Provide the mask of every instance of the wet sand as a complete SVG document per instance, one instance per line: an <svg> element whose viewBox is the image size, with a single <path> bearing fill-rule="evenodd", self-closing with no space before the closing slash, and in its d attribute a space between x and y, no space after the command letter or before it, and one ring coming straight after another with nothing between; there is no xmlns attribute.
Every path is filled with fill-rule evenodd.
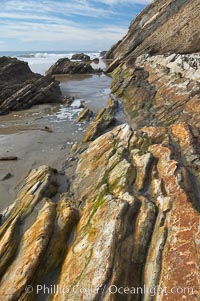
<svg viewBox="0 0 200 301"><path fill-rule="evenodd" d="M78 113L82 110L75 106L82 100L85 101L85 105L92 109L95 113L106 104L110 90L109 89L111 81L110 77L104 76L93 75L91 76L83 76L63 77L59 78L63 94L74 96L76 99L72 108L69 108L64 105L45 105L35 106L27 111L14 112L8 115L0 117L0 156L16 156L20 159L16 161L10 161L0 162L0 178L9 172L13 176L5 181L0 181L0 212L13 202L16 196L16 186L28 171L30 169L42 165L49 165L59 171L62 167L63 163L68 155L72 145L76 142L80 142L88 123L77 123L77 119ZM52 134L43 130L45 126L52 129Z"/></svg>

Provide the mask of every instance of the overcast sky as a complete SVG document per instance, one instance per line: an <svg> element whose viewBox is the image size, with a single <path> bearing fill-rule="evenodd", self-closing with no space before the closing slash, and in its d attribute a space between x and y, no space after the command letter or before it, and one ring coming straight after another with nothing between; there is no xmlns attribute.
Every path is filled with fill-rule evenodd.
<svg viewBox="0 0 200 301"><path fill-rule="evenodd" d="M95 51L107 49L114 43L123 37L127 30L130 23L136 14L138 14L151 0L57 0L0 0L0 51L15 51L19 50L50 51L54 50L67 51L90 50Z"/></svg>

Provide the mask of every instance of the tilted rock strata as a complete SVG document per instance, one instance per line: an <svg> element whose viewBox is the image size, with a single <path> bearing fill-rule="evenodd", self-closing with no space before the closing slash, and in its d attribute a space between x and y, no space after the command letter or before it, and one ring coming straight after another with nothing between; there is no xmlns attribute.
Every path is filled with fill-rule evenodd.
<svg viewBox="0 0 200 301"><path fill-rule="evenodd" d="M38 169L31 171L25 179L19 192L16 201L2 212L1 216L0 237L0 276L3 274L6 268L14 254L18 246L19 240L19 224L25 220L28 215L32 212L34 208L41 200L45 196L52 196L57 191L56 182L55 172L50 168L46 166L43 166Z"/></svg>
<svg viewBox="0 0 200 301"><path fill-rule="evenodd" d="M178 153L181 146L180 136L186 142L185 147L195 148L195 137L186 123L181 123L169 128L145 127L133 132L128 125L122 125L96 139L81 156L78 164L74 183L75 199L81 201L82 213L80 221L76 230L76 235L62 267L58 285L70 287L66 295L55 294L53 300L105 300L140 300L141 294L110 294L109 288L113 285L120 287L141 287L145 285L148 292L143 300L198 300L199 292L199 280L200 274L198 265L199 259L198 231L200 219L198 198L195 193L195 186L188 192L188 183L195 180L199 183L199 172L188 172L188 164L184 163L186 159L186 155ZM153 299L149 289L156 286L167 287L168 295L160 295L158 291ZM175 287L191 287L194 291L171 294L170 290ZM80 292L77 288L92 288L88 293ZM199 161L199 153L195 152L197 165ZM171 132L176 143L171 142ZM193 158L191 153L189 161Z"/></svg>
<svg viewBox="0 0 200 301"><path fill-rule="evenodd" d="M75 242L73 244L70 249L62 268L59 284L62 288L67 284L68 287L74 287L77 285L83 288L92 288L94 289L85 294L71 290L66 296L60 296L59 293L54 296L53 300L94 300L100 296L101 292L96 291L95 288L100 288L102 284L106 283L110 276L110 271L112 268L115 252L123 229L129 227L124 225L123 219L127 217L129 209L127 203L110 197L106 202L106 198L101 200L96 200L96 205L91 203L86 206L83 212Z"/></svg>
<svg viewBox="0 0 200 301"><path fill-rule="evenodd" d="M111 89L116 96L121 98L124 106L124 110L132 127L150 125L168 126L176 122L189 121L192 126L200 127L200 85L199 81L200 77L200 55L174 55L159 55L151 57L147 55L140 56L135 61L129 60L115 69L112 74L113 78Z"/></svg>
<svg viewBox="0 0 200 301"><path fill-rule="evenodd" d="M199 279L200 245L200 172L199 85L199 55L166 54L150 56L145 53L164 52L190 52L198 50L199 42L198 28L199 24L199 1L156 0L140 14L132 24L128 35L108 53L116 59L110 69L113 73L112 93L122 100L129 124L123 124L104 134L112 122L117 108L117 102L113 96L108 101L107 107L99 112L84 135L83 142L93 141L80 145L74 145L70 154L77 161L75 174L70 178L70 187L65 197L54 203L49 199L57 192L57 178L56 171L48 167L42 167L31 172L25 179L24 184L20 189L17 201L3 212L0 230L0 269L1 277L0 288L6 295L6 287L10 291L5 300L36 300L36 285L42 283L53 283L66 290L64 294L58 290L47 298L64 301L118 301L123 300L132 301L172 301L177 300L198 301L200 293ZM33 286L34 292L30 295L23 291L27 284ZM31 249L38 249L38 253L32 254ZM59 274L51 278L55 270ZM14 290L11 289L11 279L14 285ZM116 288L121 290L112 293ZM27 262L29 255L32 260ZM143 293L140 288L146 288Z"/></svg>
<svg viewBox="0 0 200 301"><path fill-rule="evenodd" d="M62 102L62 97L59 85L59 83L50 77L44 76L39 75L32 72L29 67L27 63L20 61L14 58L5 57L1 57L0 60L0 115L9 113L11 111L15 111L29 108L35 104Z"/></svg>
<svg viewBox="0 0 200 301"><path fill-rule="evenodd" d="M70 236L74 226L75 226L79 218L78 210L75 209L70 206L67 200L61 199L58 203L56 209L56 215L54 227L51 238L48 245L43 258L41 261L36 273L29 284L34 288L32 294L26 293L28 292L23 293L19 299L21 301L28 301L35 300L37 296L36 291L37 293L37 285L43 283L45 278L49 279L50 277L54 277L55 270L59 267L62 262L66 252L67 248L66 244L67 240Z"/></svg>
<svg viewBox="0 0 200 301"><path fill-rule="evenodd" d="M83 53L80 53L72 55L71 60L79 60L86 61L90 60L90 56Z"/></svg>
<svg viewBox="0 0 200 301"><path fill-rule="evenodd" d="M38 77L39 79L40 75L38 74L34 74L30 69L27 62L21 61L16 58L14 58L3 56L4 57L0 57L0 83L3 81L11 82L12 81L14 83L22 83L30 79L36 78Z"/></svg>
<svg viewBox="0 0 200 301"><path fill-rule="evenodd" d="M49 276L53 277L56 269L60 267L67 250L67 242L79 218L79 214L78 210L72 207L70 200L63 198L56 204L44 196L55 196L57 183L55 170L43 165L38 169L32 170L27 176L21 186L18 198L15 202L2 213L3 218L0 230L0 288L1 296L6 300L35 300L36 296L36 284L41 283ZM33 293L29 294L25 290L26 285L33 285Z"/></svg>
<svg viewBox="0 0 200 301"><path fill-rule="evenodd" d="M85 107L80 113L78 117L78 122L86 121L90 121L90 120L93 115L93 113L89 108Z"/></svg>
<svg viewBox="0 0 200 301"><path fill-rule="evenodd" d="M11 96L2 101L1 98L0 111L0 115L8 113L11 111L16 111L30 108L31 106L36 104L53 103L57 102L62 103L62 99L60 89L57 81L51 78L46 76L33 81L30 83L26 84L21 87L15 92L11 94Z"/></svg>
<svg viewBox="0 0 200 301"><path fill-rule="evenodd" d="M131 23L128 34L124 38L111 48L105 57L114 59L106 72L112 72L113 79L111 91L118 98L122 100L125 114L132 129L128 150L130 161L136 170L136 177L132 189L132 194L140 203L136 216L133 228L132 274L128 278L128 287L145 287L146 293L142 295L109 295L108 284L104 291L104 295L97 300L142 300L146 301L175 300L198 300L200 295L199 244L200 206L200 150L199 146L200 110L200 81L199 31L200 25L198 16L200 9L200 1L160 0L155 0ZM164 291L157 289L152 295L152 288L164 288ZM118 270L123 270L123 266L118 265ZM118 283L123 283L122 279Z"/></svg>
<svg viewBox="0 0 200 301"><path fill-rule="evenodd" d="M85 142L92 141L99 136L116 121L115 117L118 107L118 101L111 98L109 98L107 104L106 108L102 108L95 117L94 119L87 129L85 135L84 133L83 142Z"/></svg>
<svg viewBox="0 0 200 301"><path fill-rule="evenodd" d="M50 239L51 234L53 230L53 223L55 216L55 206L51 203L46 203L35 222L25 233L23 236L20 244L18 253L16 257L1 280L0 287L1 293L6 301L11 300L17 299L22 294L23 290L33 276L40 262L48 243Z"/></svg>
<svg viewBox="0 0 200 301"><path fill-rule="evenodd" d="M144 127L134 131L126 124L117 127L90 143L87 149L80 155L71 189L74 191L74 200L61 199L56 205L42 196L55 194L56 172L46 167L31 171L26 179L20 193L24 198L23 202L19 201L3 213L4 219L1 228L1 242L4 252L8 252L7 263L3 266L2 279L0 286L2 292L9 288L10 294L6 300L35 300L37 283L43 283L60 266L58 280L54 280L58 286L68 288L64 295L58 291L52 296L52 300L133 300L140 300L141 294L134 290L145 285L147 291L143 300L198 300L199 292L199 227L200 219L199 197L195 188L200 186L199 167L200 162L199 150L196 146L196 140L200 138L200 131L183 122L167 127ZM28 223L28 229L19 238L18 251L14 245L11 257L6 247L15 236L14 229L18 229L17 217L25 221L30 214L29 202L33 208L44 199L45 205L36 220ZM189 287L194 291L163 295L157 292L153 299L149 289L156 286L165 287L170 291L174 287ZM133 293L111 294L110 289L115 286L132 288ZM74 238L69 247L68 252L66 242L79 217L77 205L80 209L80 219L74 233ZM40 244L38 254L29 252L38 246L36 236L44 232L48 234L40 237ZM25 285L31 285L35 288L33 294L24 293ZM48 185L39 190L38 178L42 179ZM17 271L23 268L26 275L22 277ZM24 264L27 259L32 258L26 266L27 273ZM45 193L53 183L50 194ZM34 191L38 199L32 200ZM21 207L23 203L24 212Z"/></svg>
<svg viewBox="0 0 200 301"><path fill-rule="evenodd" d="M50 197L55 194L57 190L56 171L48 166L42 166L37 169L31 170L20 185L16 201L2 212L2 216L1 221L2 219L3 224L0 231L0 236L11 221L13 221L17 217L21 219L21 220L29 214L36 204L40 201L41 197L45 196Z"/></svg>
<svg viewBox="0 0 200 301"><path fill-rule="evenodd" d="M16 251L18 247L19 234L18 223L18 217L16 217L10 224L7 229L4 235L1 237L0 242L0 277L3 275L9 263Z"/></svg>
<svg viewBox="0 0 200 301"><path fill-rule="evenodd" d="M142 54L164 54L168 52L173 53L194 53L200 51L200 41L199 34L200 22L199 20L200 4L198 0L191 1L189 0L155 0L140 13L130 25L128 33L124 38L111 48L106 55L107 58L115 59L115 61L112 65L114 68L125 59L126 60L130 58L135 58Z"/></svg>
<svg viewBox="0 0 200 301"><path fill-rule="evenodd" d="M48 75L70 74L87 74L100 73L103 71L99 69L93 69L93 68L89 63L85 62L76 62L72 61L67 58L61 58L53 65L52 65L46 73Z"/></svg>

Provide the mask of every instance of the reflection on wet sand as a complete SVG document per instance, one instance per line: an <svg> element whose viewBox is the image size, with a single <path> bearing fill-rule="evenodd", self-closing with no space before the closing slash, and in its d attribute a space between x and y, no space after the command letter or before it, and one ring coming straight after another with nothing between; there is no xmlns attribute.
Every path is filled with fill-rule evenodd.
<svg viewBox="0 0 200 301"><path fill-rule="evenodd" d="M35 106L28 110L13 112L8 115L0 116L0 157L17 156L19 160L11 162L0 162L0 179L9 172L13 176L4 181L0 181L0 190L1 194L0 203L0 211L14 199L15 195L15 188L20 180L29 169L46 164L61 171L63 162L68 154L73 143L81 141L83 135L88 124L87 122L77 123L77 117L80 111L79 104L82 101L95 112L96 112L106 104L110 90L109 88L111 79L105 76L89 75L85 76L71 76L67 77L63 76L59 78L63 94L76 97L74 103L70 108L66 104L39 105ZM50 128L52 131L46 131L45 127Z"/></svg>

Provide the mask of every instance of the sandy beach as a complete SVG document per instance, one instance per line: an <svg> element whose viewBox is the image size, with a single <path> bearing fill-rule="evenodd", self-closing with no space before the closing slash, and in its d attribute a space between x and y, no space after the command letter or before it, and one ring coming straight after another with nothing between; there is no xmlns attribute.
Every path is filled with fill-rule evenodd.
<svg viewBox="0 0 200 301"><path fill-rule="evenodd" d="M45 164L57 169L58 171L62 170L62 166L73 144L81 141L84 132L89 123L85 122L79 123L77 121L78 114L83 109L79 108L81 101L95 113L106 104L110 90L111 78L104 75L100 76L96 75L75 75L71 76L59 76L57 77L61 84L60 84L63 95L72 96L75 98L72 108L64 105L55 104L51 105L37 105L28 110L13 112L8 115L0 116L0 156L16 156L20 159L14 161L0 162L0 178L9 173L12 175L8 180L0 181L0 189L1 193L0 204L0 212L12 202L16 196L16 191L15 189L17 185L29 170ZM44 130L45 127L51 128L52 134ZM119 113L119 122L124 118Z"/></svg>
<svg viewBox="0 0 200 301"><path fill-rule="evenodd" d="M199 301L200 293L200 113L200 0L66 0L2 0L0 14L1 29L0 34L0 300L11 301Z"/></svg>

